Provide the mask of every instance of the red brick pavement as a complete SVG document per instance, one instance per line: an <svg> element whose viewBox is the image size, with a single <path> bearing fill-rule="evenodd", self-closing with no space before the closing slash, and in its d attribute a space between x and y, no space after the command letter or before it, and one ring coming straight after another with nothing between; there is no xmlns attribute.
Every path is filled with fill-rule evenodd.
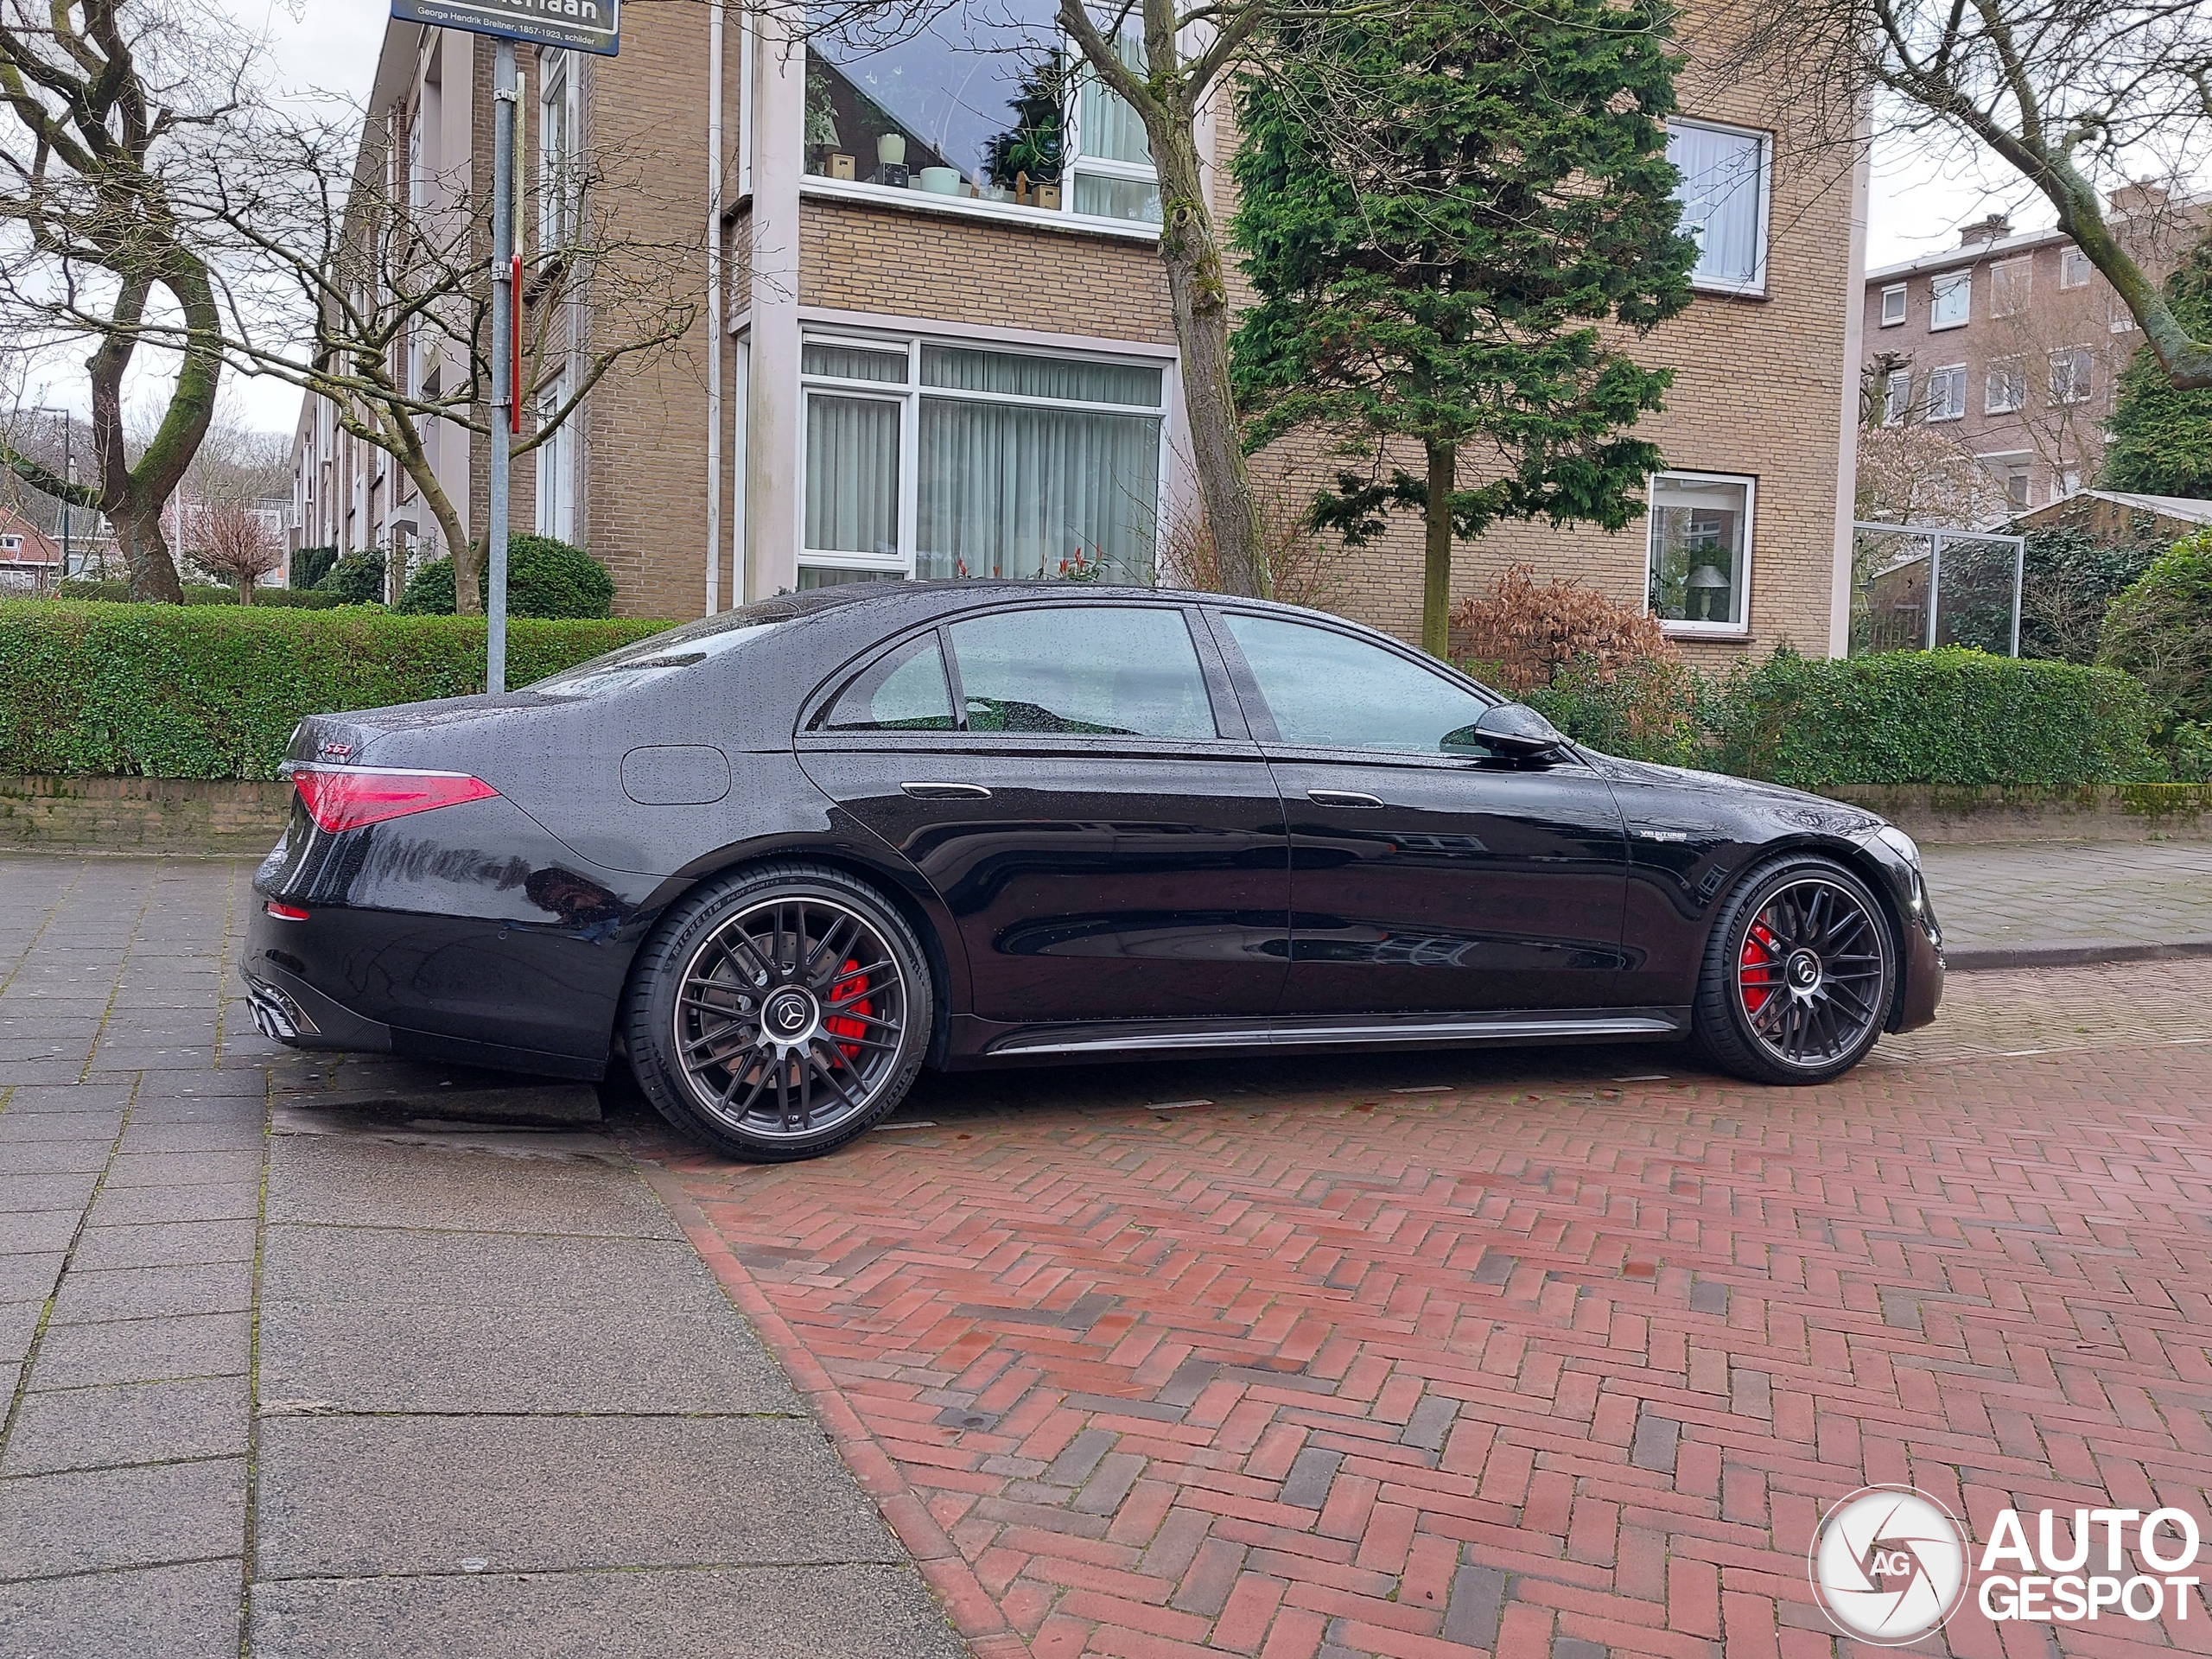
<svg viewBox="0 0 2212 1659"><path fill-rule="evenodd" d="M1808 1596L1803 1561L1818 1513L1861 1484L1910 1481L1988 1529L1999 1508L2182 1506L2202 1516L2212 1465L2212 1048L2168 1046L1863 1070L1824 1090L1763 1092L1701 1077L1612 1082L1605 1061L1429 1059L1027 1076L1028 1109L954 1116L1006 1083L943 1079L920 1105L940 1127L875 1134L836 1158L782 1169L735 1167L656 1140L648 1168L728 1289L762 1329L981 1656L1803 1656L1841 1651ZM1969 1607L1926 1650L1981 1656L2212 1649L2212 1610L2196 1601L2181 1624L1996 1627ZM1145 1109L1198 1075L1227 1103Z"/></svg>

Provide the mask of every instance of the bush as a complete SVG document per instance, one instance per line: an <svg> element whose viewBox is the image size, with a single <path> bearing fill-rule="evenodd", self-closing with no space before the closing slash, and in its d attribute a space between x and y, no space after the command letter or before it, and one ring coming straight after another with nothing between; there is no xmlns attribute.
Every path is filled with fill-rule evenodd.
<svg viewBox="0 0 2212 1659"><path fill-rule="evenodd" d="M611 576L588 552L556 538L519 534L510 537L508 547L508 615L546 619L592 619L609 616L614 590ZM453 614L455 611L455 578L452 560L448 557L425 563L410 581L397 610L408 614Z"/></svg>
<svg viewBox="0 0 2212 1659"><path fill-rule="evenodd" d="M2020 650L2023 656L2086 663L2095 659L2102 620L2113 599L2137 580L2161 550L2152 538L2107 543L2077 526L2062 525L2026 530L2023 559Z"/></svg>
<svg viewBox="0 0 2212 1659"><path fill-rule="evenodd" d="M1516 695L1551 684L1561 671L1578 664L1577 675L1604 684L1628 664L1652 662L1679 663L1679 656L1664 635L1661 621L1640 601L1623 601L1569 580L1538 585L1529 565L1510 565L1484 596L1468 596L1450 613L1452 656L1482 664L1480 677Z"/></svg>
<svg viewBox="0 0 2212 1659"><path fill-rule="evenodd" d="M2156 779L2167 772L2149 745L2158 723L2157 705L2140 683L2109 668L2000 657L1951 646L1933 652L1897 652L1833 661L1807 659L1785 648L1758 666L1740 669L1722 685L1713 705L1716 769L1809 789L1836 784L2066 786Z"/></svg>
<svg viewBox="0 0 2212 1659"><path fill-rule="evenodd" d="M348 556L337 560L318 584L316 591L336 594L341 604L381 603L385 595L385 561L383 552L375 551Z"/></svg>
<svg viewBox="0 0 2212 1659"><path fill-rule="evenodd" d="M339 555L335 545L298 549L292 556L289 584L295 592L315 589L337 561Z"/></svg>
<svg viewBox="0 0 2212 1659"><path fill-rule="evenodd" d="M2201 722L2212 721L2212 528L2174 544L2111 603L2101 633L2098 661L2137 677L2174 717Z"/></svg>
<svg viewBox="0 0 2212 1659"><path fill-rule="evenodd" d="M71 579L56 583L55 594L59 598L118 602L132 602L129 582L118 579ZM184 604L236 604L236 589L226 584L185 583L181 586Z"/></svg>
<svg viewBox="0 0 2212 1659"><path fill-rule="evenodd" d="M1672 656L1637 658L1605 672L1594 658L1580 658L1556 672L1548 685L1529 689L1522 696L1569 736L1602 752L1628 759L1685 766L1707 765L1705 722L1713 687L1696 670Z"/></svg>
<svg viewBox="0 0 2212 1659"><path fill-rule="evenodd" d="M485 684L485 627L480 619L397 617L370 607L326 610L95 604L33 600L0 603L0 772L260 779L273 777L296 722L306 715L480 692ZM517 621L509 631L509 684L520 686L671 626L664 621Z"/></svg>
<svg viewBox="0 0 2212 1659"><path fill-rule="evenodd" d="M255 607L302 609L329 609L347 602L337 594L318 591L305 591L285 588L256 587L251 590L251 603Z"/></svg>

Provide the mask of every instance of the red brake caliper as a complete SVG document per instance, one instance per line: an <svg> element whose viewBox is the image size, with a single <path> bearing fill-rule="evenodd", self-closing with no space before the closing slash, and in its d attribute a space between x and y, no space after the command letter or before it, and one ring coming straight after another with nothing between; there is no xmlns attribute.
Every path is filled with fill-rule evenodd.
<svg viewBox="0 0 2212 1659"><path fill-rule="evenodd" d="M1748 1013L1757 1014L1778 987L1776 976L1777 954L1773 935L1763 923L1755 923L1745 939L1739 961L1739 982L1744 1005Z"/></svg>
<svg viewBox="0 0 2212 1659"><path fill-rule="evenodd" d="M860 967L856 959L849 958L841 965L841 973L853 974L833 985L829 996L831 1002L846 1005L839 1012L830 1014L823 1021L824 1029L837 1038L849 1039L838 1044L848 1061L856 1061L860 1052L858 1042L849 1040L864 1037L868 1028L862 1021L849 1015L872 1015L872 1000L863 997L847 1005L847 999L857 996L868 988L868 977L853 972Z"/></svg>

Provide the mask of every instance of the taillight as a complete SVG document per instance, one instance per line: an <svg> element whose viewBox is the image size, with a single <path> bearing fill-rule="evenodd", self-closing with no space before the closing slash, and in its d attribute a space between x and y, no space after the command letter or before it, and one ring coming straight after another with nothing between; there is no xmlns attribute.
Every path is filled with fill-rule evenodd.
<svg viewBox="0 0 2212 1659"><path fill-rule="evenodd" d="M372 768L301 766L292 775L301 799L315 823L327 832L335 833L415 813L492 797L498 791L480 779L462 773Z"/></svg>
<svg viewBox="0 0 2212 1659"><path fill-rule="evenodd" d="M311 918L308 910L271 899L264 904L264 912L274 918L295 921L305 921Z"/></svg>

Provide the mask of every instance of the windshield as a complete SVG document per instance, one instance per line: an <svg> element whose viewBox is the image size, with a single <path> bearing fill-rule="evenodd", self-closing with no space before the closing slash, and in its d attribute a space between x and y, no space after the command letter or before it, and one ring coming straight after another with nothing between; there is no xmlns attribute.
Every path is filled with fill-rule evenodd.
<svg viewBox="0 0 2212 1659"><path fill-rule="evenodd" d="M732 627L727 614L706 619L658 633L562 671L525 688L536 695L568 698L586 698L609 695L699 664L737 648L783 625L772 622Z"/></svg>

